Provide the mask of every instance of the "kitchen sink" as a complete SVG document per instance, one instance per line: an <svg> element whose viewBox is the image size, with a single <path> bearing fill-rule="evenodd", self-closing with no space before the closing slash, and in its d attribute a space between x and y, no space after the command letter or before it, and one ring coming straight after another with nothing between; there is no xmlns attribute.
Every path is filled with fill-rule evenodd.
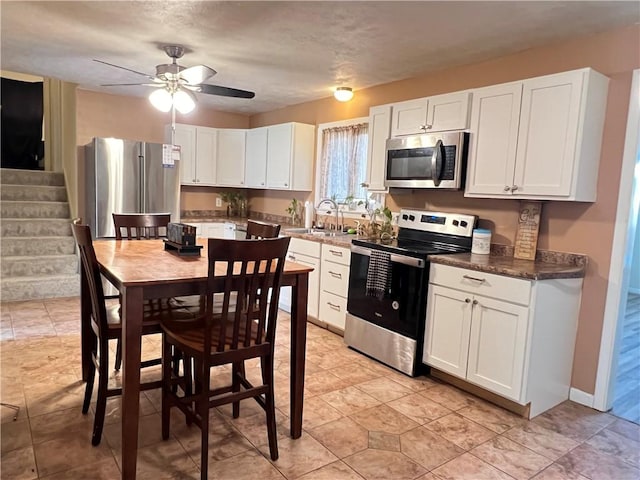
<svg viewBox="0 0 640 480"><path fill-rule="evenodd" d="M307 234L320 236L325 237L331 237L347 235L347 233L338 231L339 232L329 230L309 228L286 228L283 233L290 233Z"/></svg>

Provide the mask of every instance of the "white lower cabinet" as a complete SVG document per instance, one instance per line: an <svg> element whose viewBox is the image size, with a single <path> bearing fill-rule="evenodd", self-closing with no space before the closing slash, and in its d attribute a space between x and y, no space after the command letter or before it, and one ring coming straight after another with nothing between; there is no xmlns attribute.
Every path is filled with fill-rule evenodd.
<svg viewBox="0 0 640 480"><path fill-rule="evenodd" d="M575 338L582 283L582 279L553 279L532 281L479 272L445 265L432 264L429 284L423 360L426 364L523 405L530 404L530 417L535 416L567 399L569 394Z"/></svg>
<svg viewBox="0 0 640 480"><path fill-rule="evenodd" d="M308 289L307 315L317 319L319 316L319 306L320 274L321 264L320 260L321 250L321 244L317 242L296 238L291 238L286 260L309 266L315 269L309 274ZM291 287L283 287L280 292L279 307L289 313L291 309Z"/></svg>
<svg viewBox="0 0 640 480"><path fill-rule="evenodd" d="M322 244L322 255L320 283L320 293L319 320L326 323L328 327L343 333L345 325L348 288L350 259L350 249L327 244Z"/></svg>

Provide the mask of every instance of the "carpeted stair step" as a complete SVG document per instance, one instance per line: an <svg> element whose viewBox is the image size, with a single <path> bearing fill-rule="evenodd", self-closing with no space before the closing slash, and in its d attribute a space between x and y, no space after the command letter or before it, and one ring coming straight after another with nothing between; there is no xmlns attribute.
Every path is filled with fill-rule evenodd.
<svg viewBox="0 0 640 480"><path fill-rule="evenodd" d="M12 218L70 218L70 211L68 203L64 202L19 201L8 201L4 200L0 202L0 215L3 219Z"/></svg>
<svg viewBox="0 0 640 480"><path fill-rule="evenodd" d="M29 170L11 169L4 168L0 170L0 182L4 185L37 185L60 186L65 186L64 174L60 172L50 172Z"/></svg>
<svg viewBox="0 0 640 480"><path fill-rule="evenodd" d="M1 300L4 302L45 298L78 296L80 293L80 277L77 275L24 276L26 277L3 278L0 282Z"/></svg>
<svg viewBox="0 0 640 480"><path fill-rule="evenodd" d="M67 219L49 218L22 218L18 219L14 218L6 218L1 221L0 229L2 237L41 237L64 236L71 236L71 220Z"/></svg>
<svg viewBox="0 0 640 480"><path fill-rule="evenodd" d="M0 250L0 256L30 256L53 255L70 255L75 253L75 239L71 236L66 237L2 237L2 247Z"/></svg>
<svg viewBox="0 0 640 480"><path fill-rule="evenodd" d="M74 253L70 255L50 255L28 256L6 256L0 257L1 275L2 278L13 277L38 276L51 275L70 275L77 274L79 270L79 259Z"/></svg>
<svg viewBox="0 0 640 480"><path fill-rule="evenodd" d="M20 185L9 185L3 184L0 193L0 200L17 201L34 201L57 202L67 202L67 197L66 189L64 186Z"/></svg>

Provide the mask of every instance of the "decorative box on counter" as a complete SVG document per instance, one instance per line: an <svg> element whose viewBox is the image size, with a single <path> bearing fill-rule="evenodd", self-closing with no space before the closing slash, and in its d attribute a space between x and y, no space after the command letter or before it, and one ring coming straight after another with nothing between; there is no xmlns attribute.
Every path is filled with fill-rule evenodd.
<svg viewBox="0 0 640 480"><path fill-rule="evenodd" d="M195 245L196 239L196 227L186 224L169 222L167 226L167 238L165 241L165 250L171 251L181 255L194 255L199 256L202 246Z"/></svg>

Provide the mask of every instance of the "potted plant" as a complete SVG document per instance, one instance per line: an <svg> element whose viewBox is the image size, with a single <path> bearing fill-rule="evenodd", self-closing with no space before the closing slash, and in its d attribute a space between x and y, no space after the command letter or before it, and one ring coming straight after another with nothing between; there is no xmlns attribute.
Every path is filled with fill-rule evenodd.
<svg viewBox="0 0 640 480"><path fill-rule="evenodd" d="M293 198L286 210L290 216L292 225L298 225L300 221L301 214L300 209L301 211L301 203L297 199Z"/></svg>

